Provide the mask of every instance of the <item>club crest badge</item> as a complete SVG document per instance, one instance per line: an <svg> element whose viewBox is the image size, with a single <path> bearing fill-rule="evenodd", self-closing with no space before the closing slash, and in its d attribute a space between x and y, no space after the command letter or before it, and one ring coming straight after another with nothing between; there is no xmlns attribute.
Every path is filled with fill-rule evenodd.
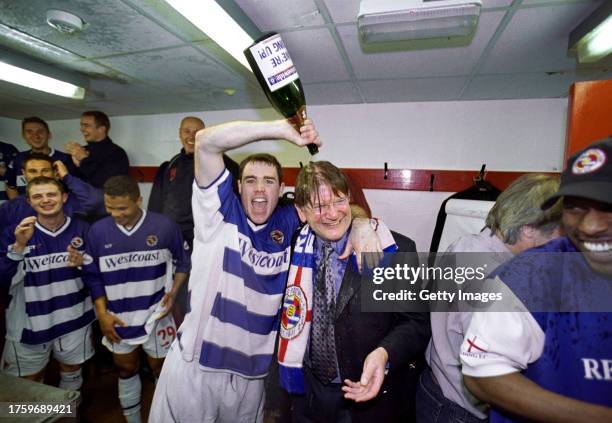
<svg viewBox="0 0 612 423"><path fill-rule="evenodd" d="M146 244L151 247L156 246L158 242L158 240L157 236L153 235L149 235L146 239Z"/></svg>
<svg viewBox="0 0 612 423"><path fill-rule="evenodd" d="M287 287L283 307L280 332L282 338L290 340L298 336L303 329L306 322L307 312L307 300L304 292L299 286L294 285Z"/></svg>
<svg viewBox="0 0 612 423"><path fill-rule="evenodd" d="M572 173L577 175L590 173L595 171L606 163L606 155L604 151L598 148L591 148L582 153L574 162L572 166Z"/></svg>
<svg viewBox="0 0 612 423"><path fill-rule="evenodd" d="M271 239L278 244L282 245L284 240L284 233L279 230L273 230L270 234Z"/></svg>
<svg viewBox="0 0 612 423"><path fill-rule="evenodd" d="M70 241L70 245L74 248L77 249L83 245L83 239L80 237L75 237Z"/></svg>

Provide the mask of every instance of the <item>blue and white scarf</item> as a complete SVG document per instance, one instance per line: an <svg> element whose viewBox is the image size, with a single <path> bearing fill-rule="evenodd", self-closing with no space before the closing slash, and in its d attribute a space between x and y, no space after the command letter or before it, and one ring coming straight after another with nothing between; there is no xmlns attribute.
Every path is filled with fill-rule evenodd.
<svg viewBox="0 0 612 423"><path fill-rule="evenodd" d="M278 351L279 373L281 386L291 394L299 394L304 393L304 381L302 368L304 356L309 338L312 316L313 292L314 287L315 265L314 245L315 235L308 225L304 225L298 236L292 256L287 285L283 301ZM390 231L382 222L377 220L375 230L385 253L398 250Z"/></svg>

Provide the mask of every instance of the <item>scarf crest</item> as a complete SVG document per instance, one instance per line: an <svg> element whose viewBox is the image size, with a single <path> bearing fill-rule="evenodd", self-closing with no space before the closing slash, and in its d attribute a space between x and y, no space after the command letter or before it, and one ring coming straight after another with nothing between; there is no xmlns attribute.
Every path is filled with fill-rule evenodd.
<svg viewBox="0 0 612 423"><path fill-rule="evenodd" d="M304 394L304 380L302 368L304 356L309 338L312 318L314 279L316 273L314 249L315 234L307 224L301 230L296 241L291 260L287 285L283 299L278 350L279 374L281 386L288 392L292 394ZM384 252L392 252L397 250L393 237L388 228L381 222L377 221L375 230L383 247ZM355 258L354 253L351 259Z"/></svg>

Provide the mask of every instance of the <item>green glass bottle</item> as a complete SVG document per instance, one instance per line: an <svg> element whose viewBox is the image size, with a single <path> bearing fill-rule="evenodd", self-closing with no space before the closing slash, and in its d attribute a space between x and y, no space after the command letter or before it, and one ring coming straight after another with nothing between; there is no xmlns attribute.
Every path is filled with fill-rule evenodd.
<svg viewBox="0 0 612 423"><path fill-rule="evenodd" d="M288 119L298 131L307 117L305 95L297 71L279 34L271 32L255 40L253 44L243 51L251 68L266 96L274 108L283 116ZM318 147L314 144L310 144L306 146L312 155L318 153Z"/></svg>

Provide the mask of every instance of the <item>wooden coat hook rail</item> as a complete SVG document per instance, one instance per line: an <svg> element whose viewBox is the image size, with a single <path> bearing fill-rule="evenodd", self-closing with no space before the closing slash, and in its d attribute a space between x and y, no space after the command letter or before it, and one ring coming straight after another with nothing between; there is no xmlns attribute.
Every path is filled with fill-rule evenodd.
<svg viewBox="0 0 612 423"><path fill-rule="evenodd" d="M342 168L346 174L364 189L375 189L425 191L458 192L466 189L473 185L475 178L479 175L478 170L442 170L420 169L389 169L387 165L379 169L363 168ZM533 172L499 171L486 170L486 180L499 189L504 190L510 183L523 174ZM157 170L157 166L139 166L130 168L130 175L143 183L152 183ZM293 186L300 168L296 167L283 168L285 184L289 186ZM550 172L544 172L551 175L558 175L558 173Z"/></svg>

